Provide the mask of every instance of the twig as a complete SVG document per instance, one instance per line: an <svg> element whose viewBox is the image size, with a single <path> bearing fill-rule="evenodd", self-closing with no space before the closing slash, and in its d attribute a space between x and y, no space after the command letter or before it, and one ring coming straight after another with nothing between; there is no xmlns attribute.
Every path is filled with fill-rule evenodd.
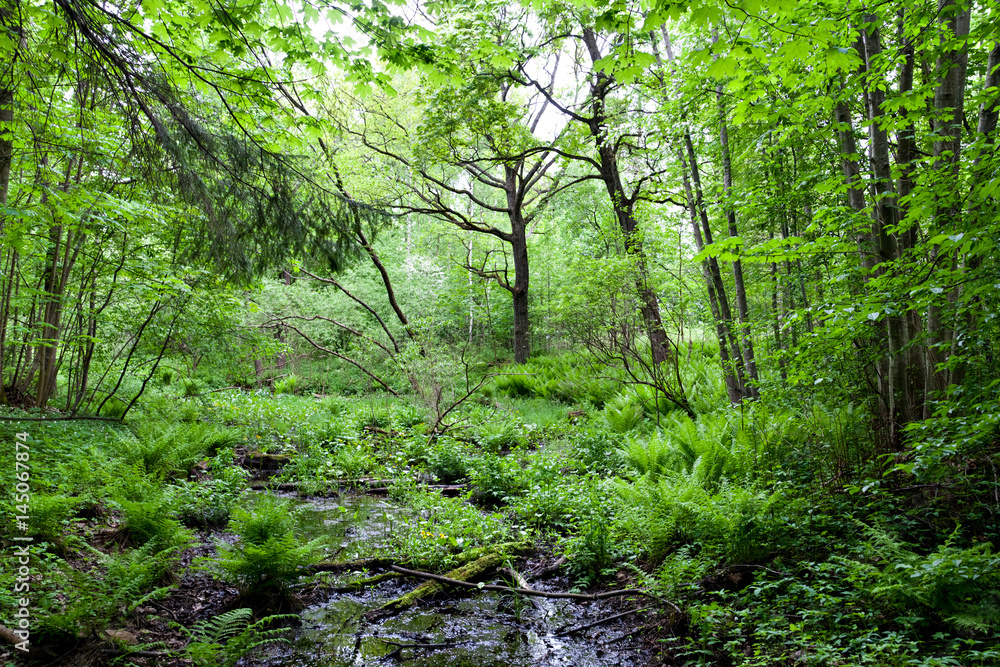
<svg viewBox="0 0 1000 667"><path fill-rule="evenodd" d="M420 648L431 649L448 648L453 647L458 645L458 642L450 642L434 644L402 644L385 639L379 639L383 643L398 647L399 649L412 648Z"/></svg>
<svg viewBox="0 0 1000 667"><path fill-rule="evenodd" d="M654 605L653 606L630 610L613 615L588 624L560 631L556 633L556 637L566 636L570 634L591 628L633 614L654 609Z"/></svg>
<svg viewBox="0 0 1000 667"><path fill-rule="evenodd" d="M73 416L40 418L12 417L8 416L0 416L0 421L17 421L36 422L57 421L80 420L105 421L118 423L122 423L122 418L117 418L96 416L77 415Z"/></svg>
<svg viewBox="0 0 1000 667"><path fill-rule="evenodd" d="M607 646L615 642L623 640L631 637L636 634L641 630L646 628L638 628L599 643L598 646Z"/></svg>
<svg viewBox="0 0 1000 667"><path fill-rule="evenodd" d="M389 568L397 572L411 576L438 581L444 583L483 590L511 593L559 599L571 599L587 601L591 601L624 595L639 595L655 599L655 596L640 589L627 589L594 594L554 593L527 589L488 584L480 584L453 579L439 575L406 569L392 564Z"/></svg>
<svg viewBox="0 0 1000 667"><path fill-rule="evenodd" d="M758 565L733 565L726 569L731 570L742 568L759 569L764 571L783 576L795 576L791 573L785 572L772 569L762 566Z"/></svg>
<svg viewBox="0 0 1000 667"><path fill-rule="evenodd" d="M558 559L552 564L530 572L530 579L541 579L550 576L558 571L560 567L566 563L568 559L564 556Z"/></svg>
<svg viewBox="0 0 1000 667"><path fill-rule="evenodd" d="M401 652L405 649L423 649L434 650L451 648L459 645L459 642L451 642L435 644L400 644L391 640L381 639L382 643L398 647L383 658L390 659L394 658L401 659Z"/></svg>

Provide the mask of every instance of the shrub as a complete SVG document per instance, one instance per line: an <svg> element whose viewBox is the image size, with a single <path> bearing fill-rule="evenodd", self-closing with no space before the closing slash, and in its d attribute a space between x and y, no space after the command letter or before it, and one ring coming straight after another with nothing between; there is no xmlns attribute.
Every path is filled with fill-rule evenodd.
<svg viewBox="0 0 1000 667"><path fill-rule="evenodd" d="M29 524L34 535L43 541L60 542L65 533L72 514L77 505L81 502L80 498L67 497L63 495L36 493L31 498L31 518Z"/></svg>
<svg viewBox="0 0 1000 667"><path fill-rule="evenodd" d="M572 435L571 450L575 459L581 463L584 468L599 472L610 472L616 470L620 467L622 460L620 453L617 449L619 437L605 429L590 427L577 432Z"/></svg>
<svg viewBox="0 0 1000 667"><path fill-rule="evenodd" d="M493 506L506 503L511 498L517 495L524 489L520 479L521 468L519 464L514 458L489 455L485 455L474 461L470 468L470 480L475 487L474 498L477 502Z"/></svg>
<svg viewBox="0 0 1000 667"><path fill-rule="evenodd" d="M706 492L697 473L681 474L657 478L643 477L633 483L615 482L614 487L622 504L615 530L632 542L638 551L655 560L660 560L676 547L685 544L695 544L726 562L744 563L753 562L770 552L780 536L779 522L772 517L772 510L782 502L782 495L723 481L713 493Z"/></svg>
<svg viewBox="0 0 1000 667"><path fill-rule="evenodd" d="M163 421L147 421L136 427L136 437L119 436L112 448L128 465L139 465L147 473L163 477L187 472L208 454L233 445L239 440L238 432L207 424L173 424Z"/></svg>
<svg viewBox="0 0 1000 667"><path fill-rule="evenodd" d="M595 517L583 523L579 528L579 532L564 541L563 545L567 560L566 567L571 577L577 586L585 588L598 583L607 576L616 572L612 547L612 538L607 521Z"/></svg>
<svg viewBox="0 0 1000 667"><path fill-rule="evenodd" d="M165 551L187 543L191 537L191 532L185 529L179 521L173 517L174 503L170 493L160 490L152 492L148 498L136 501L122 500L117 501L122 510L124 531L136 545L150 545L155 551Z"/></svg>
<svg viewBox="0 0 1000 667"><path fill-rule="evenodd" d="M295 394L299 380L297 376L292 374L284 378L276 380L273 385L274 394L278 395L283 394Z"/></svg>
<svg viewBox="0 0 1000 667"><path fill-rule="evenodd" d="M455 566L462 552L475 548L496 545L518 537L523 539L527 533L517 531L504 520L503 515L496 513L484 513L461 499L443 497L435 491L423 491L416 488L406 489L398 489L407 494L406 500L419 518L413 521L401 522L392 533L395 545L415 566L442 571Z"/></svg>
<svg viewBox="0 0 1000 667"><path fill-rule="evenodd" d="M430 454L428 458L428 470L434 474L442 483L449 484L466 478L469 470L468 457L459 443L451 438L444 436L436 439L432 445Z"/></svg>
<svg viewBox="0 0 1000 667"><path fill-rule="evenodd" d="M158 583L162 582L179 559L178 553L183 547L176 545L168 549L158 550L151 542L134 550L126 550L119 554L104 554L95 550L93 552L106 570L106 574L98 587L99 594L94 597L97 604L96 616L110 619L125 618L138 607L150 600L162 598L170 591L171 585L152 588Z"/></svg>
<svg viewBox="0 0 1000 667"><path fill-rule="evenodd" d="M665 473L675 471L682 467L683 461L681 453L666 440L658 436L648 438L636 437L629 438L626 448L618 450L618 454L623 457L626 464L641 475L646 475L654 479Z"/></svg>
<svg viewBox="0 0 1000 667"><path fill-rule="evenodd" d="M539 454L531 457L528 466L522 473L521 479L526 492L511 502L511 511L527 524L536 527L550 527L558 529L568 529L573 527L574 523L588 503L587 478L564 475L562 462L553 457Z"/></svg>
<svg viewBox="0 0 1000 667"><path fill-rule="evenodd" d="M203 386L201 382L194 378L182 378L180 382L182 390L182 395L185 397L194 397L200 395L203 390Z"/></svg>
<svg viewBox="0 0 1000 667"><path fill-rule="evenodd" d="M937 615L961 631L986 633L1000 628L1000 556L993 553L990 544L983 543L962 549L954 544L959 531L955 531L946 542L927 554L920 554L881 528L859 524L869 539L866 551L884 565L880 567L863 561L838 559L850 568L861 588L890 603L901 616L912 617L917 610Z"/></svg>
<svg viewBox="0 0 1000 667"><path fill-rule="evenodd" d="M111 397L104 406L100 415L114 419L121 419L126 414L127 404L116 397Z"/></svg>
<svg viewBox="0 0 1000 667"><path fill-rule="evenodd" d="M214 460L211 469L212 479L201 483L186 482L179 485L176 495L177 514L184 523L190 526L223 526L229 519L232 508L247 488L248 471L232 464L232 456L230 452Z"/></svg>
<svg viewBox="0 0 1000 667"><path fill-rule="evenodd" d="M341 446L335 455L333 460L334 470L338 477L350 480L356 480L365 474L371 468L372 462L367 449L363 444Z"/></svg>

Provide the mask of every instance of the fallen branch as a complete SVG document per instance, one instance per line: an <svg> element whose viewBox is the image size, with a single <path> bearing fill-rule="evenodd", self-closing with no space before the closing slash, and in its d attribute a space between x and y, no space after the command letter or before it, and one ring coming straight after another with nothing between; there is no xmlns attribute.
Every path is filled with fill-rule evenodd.
<svg viewBox="0 0 1000 667"><path fill-rule="evenodd" d="M165 651L132 650L128 649L111 648L99 649L100 654L112 656L125 656L148 657L158 658L169 657L173 655L171 652Z"/></svg>
<svg viewBox="0 0 1000 667"><path fill-rule="evenodd" d="M613 615L588 624L560 631L556 633L557 637L565 636L610 622L629 615L654 609L654 605L653 606L630 610Z"/></svg>
<svg viewBox="0 0 1000 667"><path fill-rule="evenodd" d="M456 495L460 492L468 488L468 484L459 484L455 485L419 485L419 489L435 490L439 491L442 495ZM379 487L375 488L369 488L364 491L368 494L388 494L392 487Z"/></svg>
<svg viewBox="0 0 1000 667"><path fill-rule="evenodd" d="M459 642L450 642L434 644L416 644L412 643L408 644L402 644L386 639L380 639L381 643L382 643L398 647L399 649L412 648L435 649L448 648L457 646Z"/></svg>
<svg viewBox="0 0 1000 667"><path fill-rule="evenodd" d="M122 423L124 419L118 418L83 415L74 415L59 417L46 417L38 418L5 416L7 415L0 415L0 421L33 422L62 421L104 421L118 423Z"/></svg>
<svg viewBox="0 0 1000 667"><path fill-rule="evenodd" d="M567 557L563 556L558 559L552 564L530 572L530 579L543 579L556 573L562 565L563 565L568 561Z"/></svg>
<svg viewBox="0 0 1000 667"><path fill-rule="evenodd" d="M374 426L369 425L363 427L362 430L371 433L375 433L390 437L401 435L398 431L392 431L384 429Z"/></svg>
<svg viewBox="0 0 1000 667"><path fill-rule="evenodd" d="M341 562L323 562L316 564L303 567L300 571L304 574L313 574L323 572L341 572L349 570L384 569L391 567L394 563L393 560L382 558L370 558L355 561Z"/></svg>
<svg viewBox="0 0 1000 667"><path fill-rule="evenodd" d="M387 580L402 577L403 575L393 572L386 572L353 581L343 585L332 588L332 592L343 593L357 591L369 586L377 584Z"/></svg>
<svg viewBox="0 0 1000 667"><path fill-rule="evenodd" d="M640 589L628 589L592 594L559 593L539 591L531 589L519 588L488 584L482 585L440 575L410 570L393 565L389 568L397 572L411 576L428 579L441 583L492 591L503 592L558 599L571 599L585 601L591 601L626 595L638 595L658 599L652 594Z"/></svg>
<svg viewBox="0 0 1000 667"><path fill-rule="evenodd" d="M255 451L247 454L245 458L249 461L272 464L276 466L286 464L292 461L294 457L286 454L273 454L259 451Z"/></svg>
<svg viewBox="0 0 1000 667"><path fill-rule="evenodd" d="M380 607L369 611L364 614L365 620L376 620L399 612L411 607L421 600L431 597L445 590L444 584L458 584L475 588L481 585L467 581L500 564L506 559L506 555L499 551L494 551L483 556L476 560L448 572L448 576L442 576L410 570L393 565L389 566L391 570L403 574L432 580L424 583L406 594L388 602Z"/></svg>
<svg viewBox="0 0 1000 667"><path fill-rule="evenodd" d="M359 486L368 488L361 489L362 493L377 495L388 494L393 487L384 484L393 484L397 480L331 480L328 488L320 491L321 494L339 493L340 487L350 487ZM252 490L263 490L296 491L307 484L296 482L275 483L271 482L260 482L249 485ZM432 485L418 484L419 489L439 490L443 495L456 494L467 489L468 485L464 484L452 485ZM373 486L378 483L384 486Z"/></svg>
<svg viewBox="0 0 1000 667"><path fill-rule="evenodd" d="M772 569L759 565L733 565L726 569L729 570L737 570L740 568L755 569L759 569L771 573L778 575L785 576L795 576L791 573L785 572Z"/></svg>
<svg viewBox="0 0 1000 667"><path fill-rule="evenodd" d="M388 645L396 646L397 648L390 653L384 656L383 660L400 659L403 649L415 649L438 650L442 649L453 648L463 643L469 642L451 642L432 644L402 644L381 638L381 642Z"/></svg>
<svg viewBox="0 0 1000 667"><path fill-rule="evenodd" d="M250 485L250 490L262 490L285 491L297 491L300 485L297 483L255 483Z"/></svg>

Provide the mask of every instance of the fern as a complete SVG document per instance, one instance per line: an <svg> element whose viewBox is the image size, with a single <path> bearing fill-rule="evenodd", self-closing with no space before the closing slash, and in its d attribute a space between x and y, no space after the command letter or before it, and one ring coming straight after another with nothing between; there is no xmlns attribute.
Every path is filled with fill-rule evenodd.
<svg viewBox="0 0 1000 667"><path fill-rule="evenodd" d="M856 522L868 538L867 546L885 565L881 569L869 564L844 558L836 559L849 567L875 596L895 605L901 612L922 606L957 627L986 633L1000 628L1000 556L992 553L990 544L984 542L962 550L954 544L959 532L958 528L934 551L926 555L917 553L883 528Z"/></svg>
<svg viewBox="0 0 1000 667"><path fill-rule="evenodd" d="M237 510L229 528L241 537L235 545L220 544L217 564L227 579L235 583L242 593L250 595L286 595L290 584L298 578L301 568L318 560L323 537L305 543L293 533L294 521L289 505L278 500L265 498L260 501L254 511Z"/></svg>
<svg viewBox="0 0 1000 667"><path fill-rule="evenodd" d="M104 576L95 583L98 594L94 598L92 613L99 618L112 619L123 618L148 601L164 597L174 586L170 585L153 588L155 584L163 580L178 560L182 546L157 552L152 543L118 554L106 554L87 544L88 549L106 570Z"/></svg>
<svg viewBox="0 0 1000 667"><path fill-rule="evenodd" d="M197 623L190 630L179 628L188 635L190 641L186 648L188 656L196 667L214 667L219 664L225 667L234 667L239 660L254 650L270 643L288 641L280 636L284 628L265 629L269 624L295 617L291 615L268 616L252 624L253 613L249 608L240 608Z"/></svg>
<svg viewBox="0 0 1000 667"><path fill-rule="evenodd" d="M641 403L637 402L632 396L625 394L620 394L605 405L604 415L610 430L619 433L624 433L634 429L640 424L644 417L644 413Z"/></svg>
<svg viewBox="0 0 1000 667"><path fill-rule="evenodd" d="M191 631L191 635L196 641L214 644L219 644L241 632L249 625L253 617L252 609L247 608L239 608L199 622L194 625Z"/></svg>
<svg viewBox="0 0 1000 667"><path fill-rule="evenodd" d="M698 544L722 559L737 562L752 561L769 550L774 537L767 518L773 505L782 499L778 494L768 494L751 487L744 487L722 480L713 492L706 491L702 477L704 472L679 472L656 480L646 475L633 483L617 482L613 487L623 507L619 513L619 533L634 538L636 548L655 560L663 558L681 543ZM709 469L719 464L704 456L697 465Z"/></svg>
<svg viewBox="0 0 1000 667"><path fill-rule="evenodd" d="M236 443L239 439L235 431L204 423L172 423L164 421L147 421L137 428L134 436L118 436L111 446L127 464L137 466L149 474L165 477L188 471L208 454Z"/></svg>
<svg viewBox="0 0 1000 667"><path fill-rule="evenodd" d="M635 437L629 439L627 447L617 451L623 457L626 463L642 475L647 475L654 478L671 471L677 470L679 465L679 452L661 437L654 437L647 440Z"/></svg>

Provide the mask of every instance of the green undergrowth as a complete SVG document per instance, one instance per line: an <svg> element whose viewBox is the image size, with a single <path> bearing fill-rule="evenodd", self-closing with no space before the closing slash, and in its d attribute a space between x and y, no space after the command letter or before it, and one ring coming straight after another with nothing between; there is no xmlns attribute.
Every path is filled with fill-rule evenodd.
<svg viewBox="0 0 1000 667"><path fill-rule="evenodd" d="M170 594L180 554L205 526L231 534L201 566L236 585L246 605L274 611L290 609L303 566L332 557L339 543L301 536L289 503L249 492L242 457L259 450L288 457L275 479L295 484L301 495L328 493L373 479L388 480L390 499L413 520L394 521L374 554L440 573L484 551L532 541L568 558L564 570L576 590L606 586L621 579L662 596L681 608L686 622L661 638L665 664L706 665L995 665L1000 618L1000 569L995 437L988 415L976 419L986 432L939 417L908 452L888 453L871 440L866 409L847 402L767 401L732 409L719 400L719 389L695 354L684 378L710 398L694 397L697 419L662 404L642 389L619 384L597 401L579 392L563 397L508 390L527 370L494 378L492 388L455 411L456 428L430 434L420 402L386 396L315 396L229 390L187 397L151 395L125 427L93 421L34 425L0 424L8 441L19 428L31 428L33 476L33 562L40 575L38 628L41 636L64 642L124 621L143 601ZM532 361L533 382L575 368L582 362L571 359ZM0 601L12 610L12 574L0 572ZM15 519L9 504L0 509L7 536ZM427 488L430 483L457 486L458 496Z"/></svg>

